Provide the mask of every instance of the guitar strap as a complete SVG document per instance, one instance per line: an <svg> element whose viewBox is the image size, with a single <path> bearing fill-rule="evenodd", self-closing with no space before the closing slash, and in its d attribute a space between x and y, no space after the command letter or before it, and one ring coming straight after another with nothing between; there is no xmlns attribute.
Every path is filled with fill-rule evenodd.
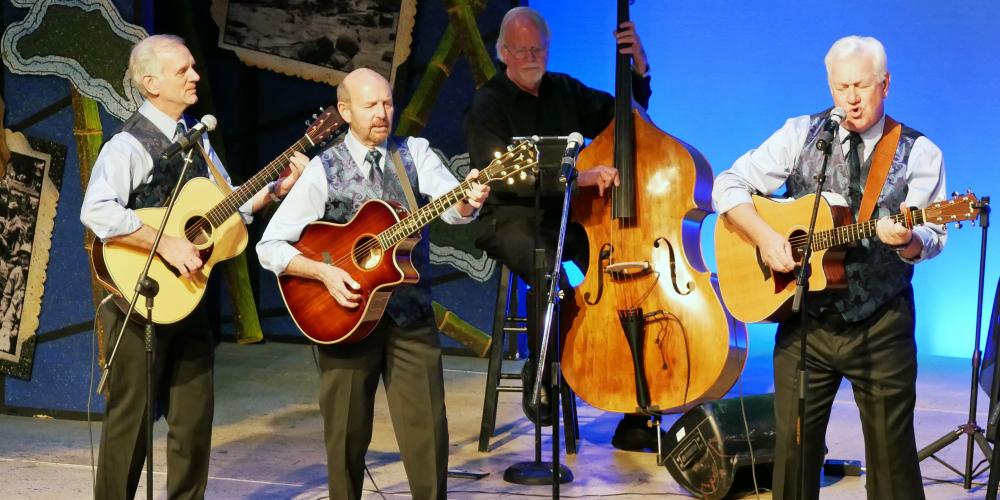
<svg viewBox="0 0 1000 500"><path fill-rule="evenodd" d="M197 142L197 149L202 156L206 163L210 172L219 188L225 195L229 195L232 191L232 189L220 172L205 150L201 142Z"/></svg>
<svg viewBox="0 0 1000 500"><path fill-rule="evenodd" d="M411 214L417 211L419 207L417 204L415 196L408 175L407 175L397 148L391 144L391 140L389 146L393 160L394 165L398 179L403 188Z"/></svg>
<svg viewBox="0 0 1000 500"><path fill-rule="evenodd" d="M876 202L883 188L896 151L901 134L901 125L889 116L885 115L883 134L876 146L867 178L857 218L857 222L868 220L873 213Z"/></svg>

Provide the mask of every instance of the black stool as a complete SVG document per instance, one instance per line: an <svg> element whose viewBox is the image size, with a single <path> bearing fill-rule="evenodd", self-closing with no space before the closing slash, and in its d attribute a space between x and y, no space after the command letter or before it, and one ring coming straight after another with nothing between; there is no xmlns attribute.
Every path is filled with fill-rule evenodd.
<svg viewBox="0 0 1000 500"><path fill-rule="evenodd" d="M511 340L508 350L516 353L516 336L508 337L507 333L522 334L527 333L526 318L511 316L517 312L517 297L516 276L506 265L502 265L499 279L489 358L487 378L478 448L480 452L488 452L490 438L494 436L499 392L522 392L521 374L501 371L505 345ZM575 394L564 380L561 385L562 389L562 413L564 434L567 454L576 454L579 432ZM514 383L503 384L504 380L518 381Z"/></svg>

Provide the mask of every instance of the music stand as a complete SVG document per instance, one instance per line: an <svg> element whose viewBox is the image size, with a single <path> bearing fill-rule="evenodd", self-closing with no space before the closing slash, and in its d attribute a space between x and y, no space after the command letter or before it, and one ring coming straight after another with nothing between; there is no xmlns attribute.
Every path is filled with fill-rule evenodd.
<svg viewBox="0 0 1000 500"><path fill-rule="evenodd" d="M986 437L976 421L978 394L976 385L980 378L981 354L980 348L985 270L990 208L988 196L983 196L973 207L979 209L978 222L982 230L978 290L978 299L976 311L976 323L970 389L970 401L967 423L958 426L956 430L949 432L918 452L918 462L931 457L963 478L963 488L968 491L972 486L972 478L982 473L985 469L978 471L973 470L973 458L974 446L978 445L989 461L995 454L990 448ZM934 454L954 442L964 435L968 436L964 471L961 472Z"/></svg>

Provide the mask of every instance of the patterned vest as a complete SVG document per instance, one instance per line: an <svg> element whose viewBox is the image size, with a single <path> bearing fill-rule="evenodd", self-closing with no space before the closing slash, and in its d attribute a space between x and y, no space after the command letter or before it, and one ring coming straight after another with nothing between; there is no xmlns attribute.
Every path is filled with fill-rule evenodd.
<svg viewBox="0 0 1000 500"><path fill-rule="evenodd" d="M172 143L172 137L167 137L150 121L140 113L136 112L122 126L122 132L126 132L136 138L152 157L154 165L150 180L132 191L127 207L133 209L165 206L177 181L183 166L183 155L177 155L164 164L159 161L160 156ZM191 154L192 162L185 175L185 182L196 177L208 177L207 166L200 153L196 150Z"/></svg>
<svg viewBox="0 0 1000 500"><path fill-rule="evenodd" d="M909 287L914 266L901 260L894 251L876 240L865 239L848 248L845 261L848 285L846 289L824 292L810 297L810 312L814 314L834 308L849 322L864 320L899 293ZM900 204L907 196L906 170L910 152L916 139L923 135L903 124L902 133L883 188L878 198L872 218L878 218L898 212ZM798 198L815 192L816 178L822 166L823 154L814 145L828 114L828 110L811 116L810 128L802 151L792 172L786 182L788 197ZM839 141L833 141L824 191L841 194L848 200L850 173L843 146ZM863 188L871 165L873 153L861 167L861 184ZM855 219L859 207L851 206Z"/></svg>
<svg viewBox="0 0 1000 500"><path fill-rule="evenodd" d="M341 139L320 154L320 159L326 172L328 184L328 197L323 220L340 224L348 222L367 200L381 199L409 209L404 191L394 165L392 155L386 155L381 186L376 186L363 175L359 166L355 164L345 143ZM430 321L433 317L429 284L425 279L414 285L399 285L394 291L387 306L387 314L400 326L405 327ZM404 138L393 138L389 140L397 149L411 187L420 206L428 202L420 193L416 168ZM420 242L411 252L411 262L422 275L429 262L429 239L425 228Z"/></svg>

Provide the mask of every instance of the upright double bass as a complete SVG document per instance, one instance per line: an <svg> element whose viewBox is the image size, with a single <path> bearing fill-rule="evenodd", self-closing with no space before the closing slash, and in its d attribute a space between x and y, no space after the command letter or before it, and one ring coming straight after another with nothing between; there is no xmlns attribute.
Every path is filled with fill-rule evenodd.
<svg viewBox="0 0 1000 500"><path fill-rule="evenodd" d="M563 304L564 319L573 316L563 346L562 368L565 379L581 398L594 407L613 412L650 414L681 411L700 401L719 398L728 391L741 373L746 357L746 327L733 319L722 305L716 280L703 263L699 235L702 221L710 212L712 170L698 150L658 129L632 105L630 56L618 53L616 65L615 120L580 155L577 166L581 171L599 165L613 165L619 172L621 186L613 187L610 198L600 197L594 189L578 191L572 204L572 219L583 226L588 238L589 261L583 282L578 286L572 303ZM618 25L629 20L628 0L618 0Z"/></svg>

